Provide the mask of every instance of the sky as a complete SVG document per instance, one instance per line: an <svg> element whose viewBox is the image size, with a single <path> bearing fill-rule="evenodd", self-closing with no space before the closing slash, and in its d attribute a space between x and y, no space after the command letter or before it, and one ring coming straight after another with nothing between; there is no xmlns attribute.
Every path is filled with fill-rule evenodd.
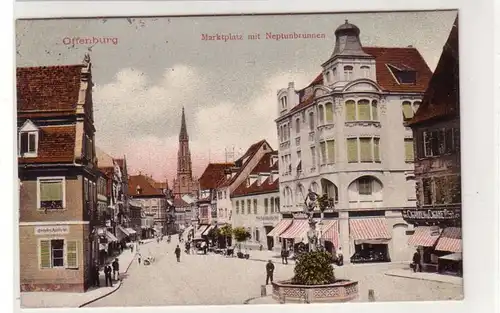
<svg viewBox="0 0 500 313"><path fill-rule="evenodd" d="M39 66L77 64L81 63L85 53L89 53L92 61L94 115L96 131L96 146L116 158L126 156L130 174L142 172L162 181L174 179L176 173L178 142L181 120L181 109L185 108L194 175L199 177L209 162L226 162L226 151L235 151L238 158L250 145L264 138L277 150L277 134L275 120L277 116L277 91L293 80L297 89L305 87L321 72L321 64L327 60L333 51L335 41L334 30L346 20L360 27L360 39L363 46L404 47L411 45L419 50L430 68L434 70L456 15L455 11L408 12L290 15L106 18L35 20L17 20L16 29L17 66ZM325 34L324 38L287 40L266 40L266 33L291 33ZM241 35L244 40L202 40L202 34ZM260 39L248 40L250 34L260 34Z"/></svg>

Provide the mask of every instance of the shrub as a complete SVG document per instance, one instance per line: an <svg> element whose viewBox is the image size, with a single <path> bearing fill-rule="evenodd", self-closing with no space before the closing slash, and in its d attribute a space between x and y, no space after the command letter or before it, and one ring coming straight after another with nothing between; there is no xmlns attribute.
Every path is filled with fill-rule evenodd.
<svg viewBox="0 0 500 313"><path fill-rule="evenodd" d="M332 259L332 255L330 253L322 251L316 251L312 252L308 252L303 254L298 257L294 270L295 275L292 280L292 284L307 285L321 285L334 283L335 281L334 269L331 263Z"/></svg>
<svg viewBox="0 0 500 313"><path fill-rule="evenodd" d="M251 235L248 231L248 230L243 227L237 227L233 229L233 231L234 237L237 242L243 242L247 240L251 237Z"/></svg>

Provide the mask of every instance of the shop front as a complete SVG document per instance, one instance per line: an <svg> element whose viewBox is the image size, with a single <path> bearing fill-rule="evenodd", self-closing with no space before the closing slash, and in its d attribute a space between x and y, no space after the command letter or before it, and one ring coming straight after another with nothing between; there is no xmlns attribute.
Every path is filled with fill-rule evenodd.
<svg viewBox="0 0 500 313"><path fill-rule="evenodd" d="M280 237L281 234L290 227L292 223L292 219L283 219L273 228L267 232L269 228L266 229L267 235L266 233L268 248L269 250L276 249L281 249L283 246L282 240Z"/></svg>
<svg viewBox="0 0 500 313"><path fill-rule="evenodd" d="M309 225L309 221L306 219L293 219L291 225L279 236L282 241L282 250L288 250L292 249L295 254L299 254L308 250L308 241L307 234L310 228Z"/></svg>
<svg viewBox="0 0 500 313"><path fill-rule="evenodd" d="M320 237L321 243L325 250L335 256L337 250L339 246L339 225L338 220L322 220L319 225L320 233Z"/></svg>
<svg viewBox="0 0 500 313"><path fill-rule="evenodd" d="M351 245L354 244L354 252L350 259L352 263L390 262L389 249L389 244L392 237L388 229L384 218L376 217L372 218L353 218L349 220L350 235L351 241Z"/></svg>

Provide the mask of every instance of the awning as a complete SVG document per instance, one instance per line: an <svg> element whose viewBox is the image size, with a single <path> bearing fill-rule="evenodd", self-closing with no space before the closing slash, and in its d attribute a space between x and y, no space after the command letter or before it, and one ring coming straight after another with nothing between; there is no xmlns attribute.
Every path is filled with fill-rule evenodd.
<svg viewBox="0 0 500 313"><path fill-rule="evenodd" d="M414 233L408 240L408 244L411 246L414 246L431 247L435 244L439 237L439 233L433 234L433 227L429 226L417 226Z"/></svg>
<svg viewBox="0 0 500 313"><path fill-rule="evenodd" d="M127 232L131 235L135 235L136 233L136 231L134 229L130 228L126 228Z"/></svg>
<svg viewBox="0 0 500 313"><path fill-rule="evenodd" d="M439 257L439 259L442 259L454 261L461 261L462 259L462 254L461 252L458 252L454 253Z"/></svg>
<svg viewBox="0 0 500 313"><path fill-rule="evenodd" d="M462 243L461 228L457 227L449 227L444 229L436 245L435 250L440 251L458 252L462 252Z"/></svg>
<svg viewBox="0 0 500 313"><path fill-rule="evenodd" d="M300 239L305 238L307 233L309 230L309 221L305 219L300 219L302 220L293 220L292 225L283 232L279 237L285 239Z"/></svg>
<svg viewBox="0 0 500 313"><path fill-rule="evenodd" d="M201 238L202 233L204 233L204 231L210 226L206 225L203 225L198 228L198 229L195 233L194 237L197 238Z"/></svg>
<svg viewBox="0 0 500 313"><path fill-rule="evenodd" d="M339 248L339 240L338 221L336 220L326 220L328 221L322 220L323 226L319 226L322 228L321 231L322 237L324 240L332 242L335 248Z"/></svg>
<svg viewBox="0 0 500 313"><path fill-rule="evenodd" d="M120 239L121 240L128 236L130 236L130 234L127 230L127 229L124 228L120 225L116 228L120 231L116 233Z"/></svg>
<svg viewBox="0 0 500 313"><path fill-rule="evenodd" d="M387 241L391 239L391 235L388 229L384 218L354 218L349 220L350 234L351 238L355 241L355 244L374 244L387 243Z"/></svg>
<svg viewBox="0 0 500 313"><path fill-rule="evenodd" d="M278 236L282 233L291 225L292 221L292 219L283 219L266 235L269 237L273 237Z"/></svg>
<svg viewBox="0 0 500 313"><path fill-rule="evenodd" d="M202 236L207 236L211 230L215 228L215 225L210 225L202 234Z"/></svg>
<svg viewBox="0 0 500 313"><path fill-rule="evenodd" d="M119 241L117 237L114 236L111 232L107 231L106 230L105 235L108 240L108 242L117 242Z"/></svg>

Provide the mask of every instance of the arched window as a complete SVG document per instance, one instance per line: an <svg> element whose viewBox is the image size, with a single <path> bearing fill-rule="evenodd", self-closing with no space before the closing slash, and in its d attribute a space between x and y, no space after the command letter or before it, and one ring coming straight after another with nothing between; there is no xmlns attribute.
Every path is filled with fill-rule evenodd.
<svg viewBox="0 0 500 313"><path fill-rule="evenodd" d="M333 104L329 102L325 104L325 112L326 122L329 123L333 123L333 117L334 119L333 112Z"/></svg>
<svg viewBox="0 0 500 313"><path fill-rule="evenodd" d="M379 119L378 116L378 104L377 100L372 100L371 106L372 120L377 121Z"/></svg>
<svg viewBox="0 0 500 313"><path fill-rule="evenodd" d="M325 194L330 198L334 199L334 203L338 203L338 189L336 185L327 179L321 179L322 192L320 193Z"/></svg>
<svg viewBox="0 0 500 313"><path fill-rule="evenodd" d="M333 68L332 72L333 80L335 80L337 75L337 71L336 67L334 68Z"/></svg>
<svg viewBox="0 0 500 313"><path fill-rule="evenodd" d="M309 114L309 127L311 131L313 131L315 126L314 119L314 114L315 113L311 112Z"/></svg>
<svg viewBox="0 0 500 313"><path fill-rule="evenodd" d="M383 187L381 182L376 178L372 176L361 176L350 184L348 188L348 195L350 207L364 207L362 208L371 207L376 207L382 205L383 195Z"/></svg>
<svg viewBox="0 0 500 313"><path fill-rule="evenodd" d="M358 101L357 106L358 120L365 121L371 120L371 116L370 101L368 100L364 100L364 99Z"/></svg>
<svg viewBox="0 0 500 313"><path fill-rule="evenodd" d="M362 72L363 78L369 78L370 76L370 67L368 66L361 66L361 70Z"/></svg>
<svg viewBox="0 0 500 313"><path fill-rule="evenodd" d="M349 81L353 79L353 67L351 66L344 66L344 79L345 81Z"/></svg>
<svg viewBox="0 0 500 313"><path fill-rule="evenodd" d="M296 189L296 198L297 204L300 204L304 199L305 198L304 193L304 187L300 184L299 184Z"/></svg>
<svg viewBox="0 0 500 313"><path fill-rule="evenodd" d="M317 193L319 192L319 188L317 183L315 182L314 181L311 185L310 189L314 192Z"/></svg>
<svg viewBox="0 0 500 313"><path fill-rule="evenodd" d="M406 121L412 118L413 116L413 110L412 105L410 101L403 101L402 105L403 117L404 121Z"/></svg>
<svg viewBox="0 0 500 313"><path fill-rule="evenodd" d="M318 125L323 125L324 123L324 108L321 104L319 107L318 105L318 121L319 121Z"/></svg>
<svg viewBox="0 0 500 313"><path fill-rule="evenodd" d="M356 119L356 104L354 100L349 100L345 102L346 120L347 121L355 121Z"/></svg>
<svg viewBox="0 0 500 313"><path fill-rule="evenodd" d="M299 134L300 132L300 120L298 117L295 121L295 125L296 133Z"/></svg>

